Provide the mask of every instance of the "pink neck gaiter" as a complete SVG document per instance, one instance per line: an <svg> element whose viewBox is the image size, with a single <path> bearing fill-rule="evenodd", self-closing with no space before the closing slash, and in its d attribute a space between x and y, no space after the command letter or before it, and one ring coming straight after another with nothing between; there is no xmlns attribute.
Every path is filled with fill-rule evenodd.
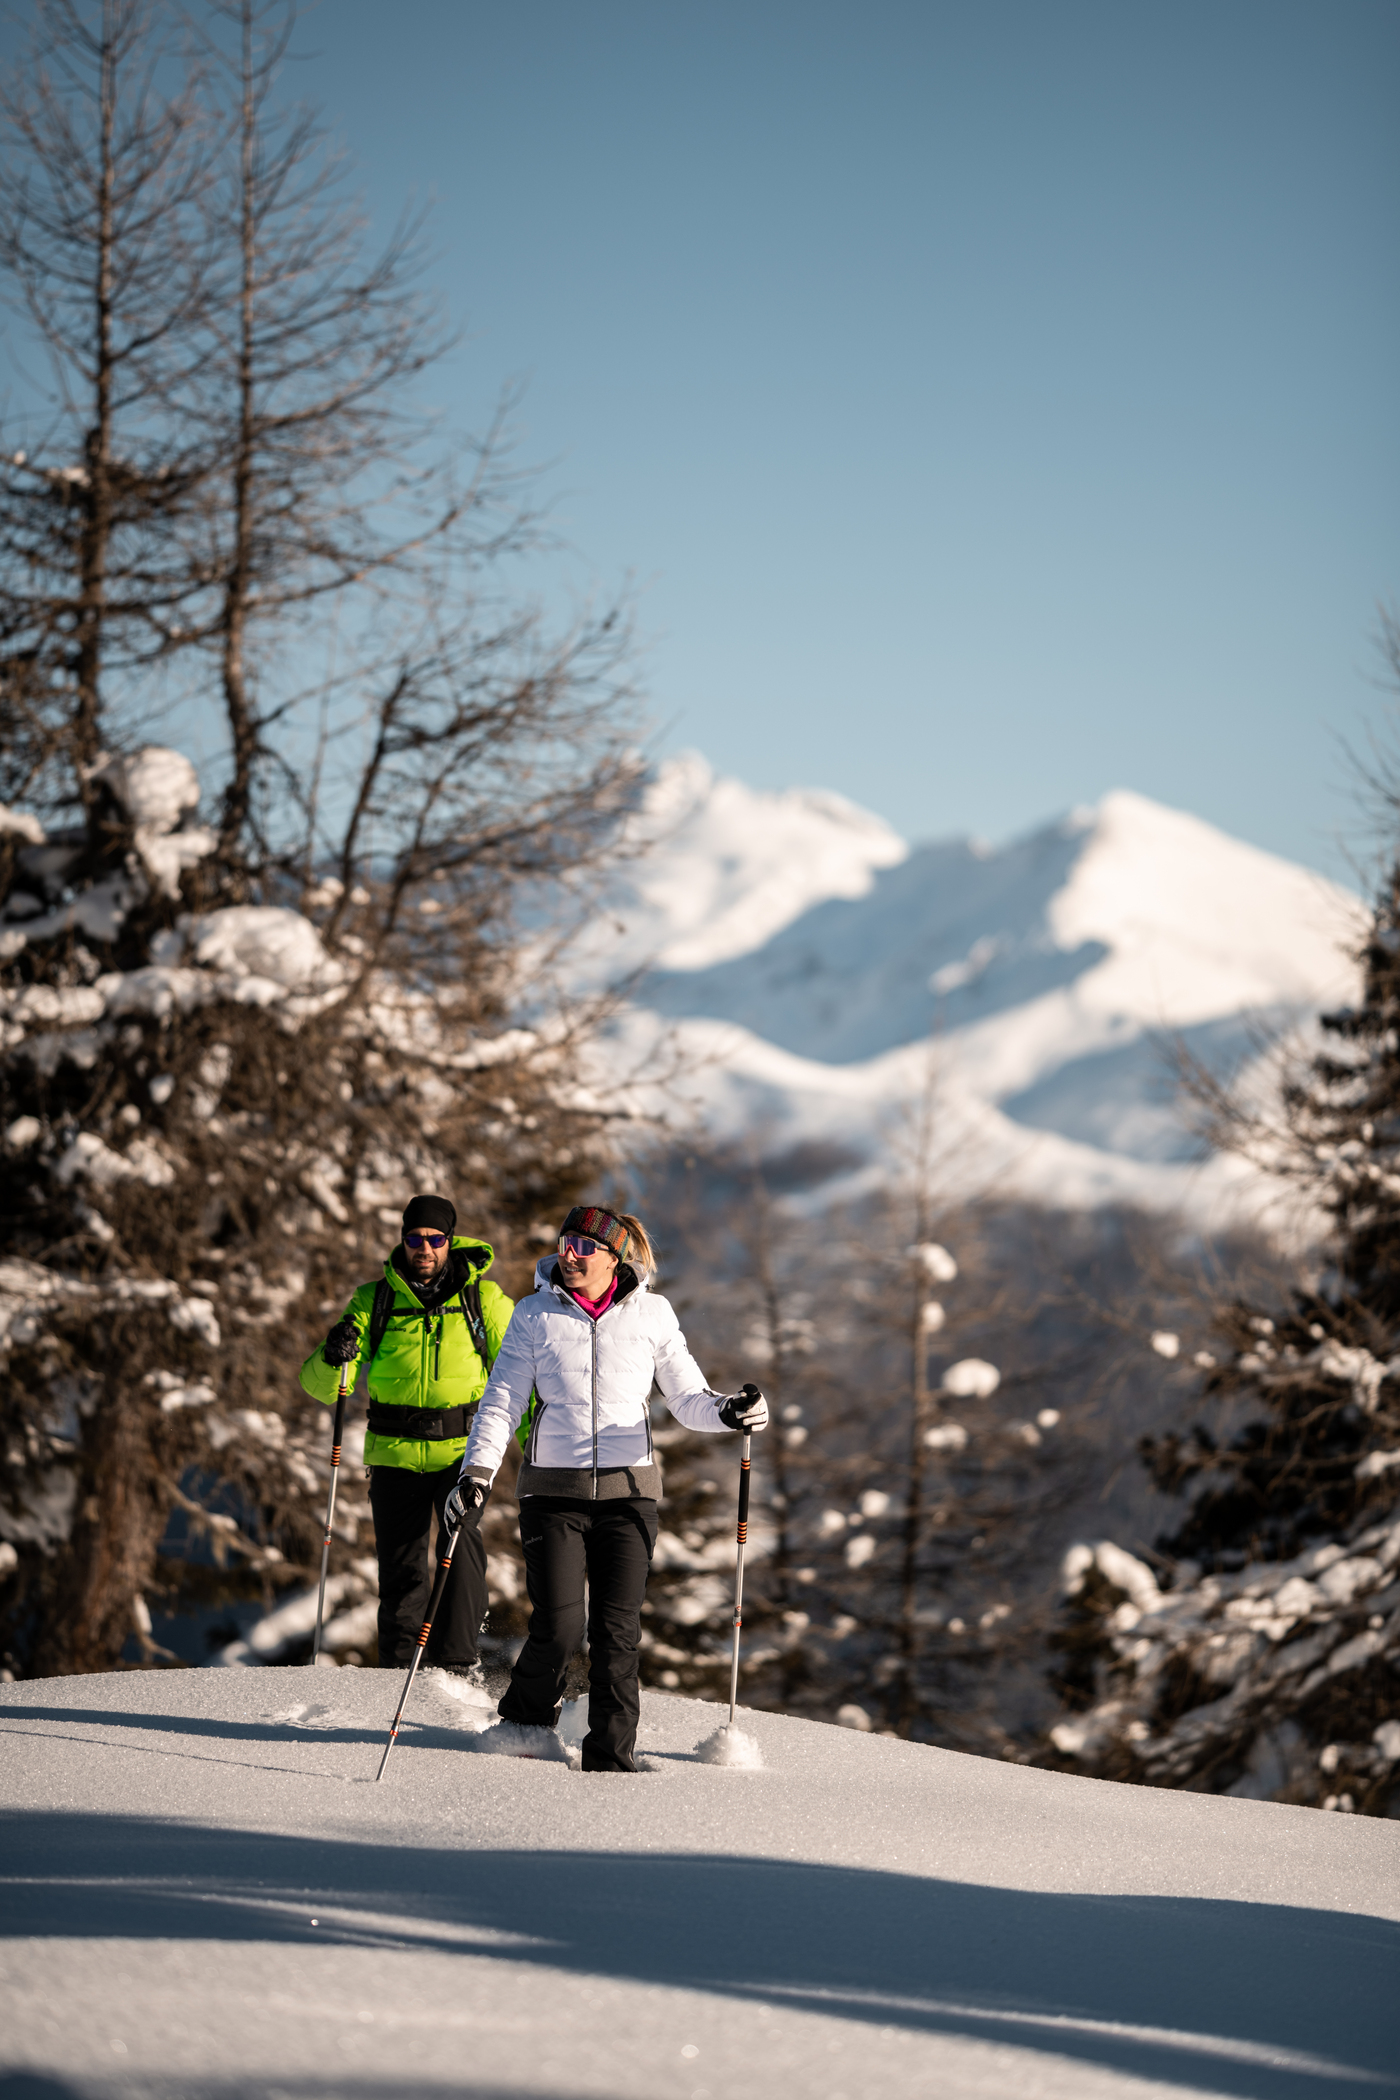
<svg viewBox="0 0 1400 2100"><path fill-rule="evenodd" d="M588 1298L578 1291L571 1291L570 1294L587 1314L596 1321L616 1295L617 1277L615 1272L603 1296L596 1301Z"/></svg>

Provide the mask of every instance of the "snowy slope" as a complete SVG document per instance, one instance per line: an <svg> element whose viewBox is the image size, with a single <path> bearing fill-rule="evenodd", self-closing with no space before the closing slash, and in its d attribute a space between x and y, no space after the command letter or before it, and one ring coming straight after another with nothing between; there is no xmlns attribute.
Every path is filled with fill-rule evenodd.
<svg viewBox="0 0 1400 2100"><path fill-rule="evenodd" d="M839 795L818 789L757 793L738 781L717 777L697 753L665 763L655 775L623 841L630 858L610 906L581 953L593 968L617 976L643 965L697 971L746 953L823 900L865 896L876 871L895 866L907 856L908 847L884 822Z"/></svg>
<svg viewBox="0 0 1400 2100"><path fill-rule="evenodd" d="M644 1694L644 1776L607 1778L472 1753L471 1716L435 1679L422 1686L383 1785L372 1779L398 1683L391 1672L214 1670L24 1682L0 1688L4 1841L0 1859L0 2094L187 2097L573 2094L641 2100L854 2100L862 2094L1061 2100L1199 2093L1315 2100L1400 2091L1400 1829L1383 1821L1066 1778L761 1713L746 1716L767 1768L728 1772L693 1760L718 1711L683 1699Z"/></svg>
<svg viewBox="0 0 1400 2100"><path fill-rule="evenodd" d="M1347 995L1353 972L1346 953L1359 925L1357 900L1317 875L1234 840L1194 818L1125 791L995 851L962 839L896 852L891 833L860 829L849 805L760 795L687 764L660 777L652 819L656 839L615 908L627 963L653 955L621 1033L638 1059L672 1030L697 1070L691 1089L717 1135L758 1137L767 1152L819 1147L853 1167L886 1154L899 1113L936 1072L944 1140L971 1182L995 1176L1050 1200L1090 1202L1127 1197L1162 1205L1225 1194L1232 1174L1218 1163L1203 1177L1173 1101L1164 1046L1178 1034L1213 1067L1231 1069L1250 1057L1260 1026L1288 1025ZM684 818L668 835L660 813L680 803ZM792 859L779 885L770 858L778 848Z"/></svg>

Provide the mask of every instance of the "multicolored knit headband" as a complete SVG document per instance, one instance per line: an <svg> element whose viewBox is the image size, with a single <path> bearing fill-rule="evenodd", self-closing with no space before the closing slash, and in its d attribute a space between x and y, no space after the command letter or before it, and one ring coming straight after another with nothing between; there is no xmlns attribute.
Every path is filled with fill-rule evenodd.
<svg viewBox="0 0 1400 2100"><path fill-rule="evenodd" d="M630 1231L620 1218L607 1210L590 1206L576 1206L569 1211L560 1233L575 1233L588 1236L607 1246L620 1262L625 1259L631 1242Z"/></svg>

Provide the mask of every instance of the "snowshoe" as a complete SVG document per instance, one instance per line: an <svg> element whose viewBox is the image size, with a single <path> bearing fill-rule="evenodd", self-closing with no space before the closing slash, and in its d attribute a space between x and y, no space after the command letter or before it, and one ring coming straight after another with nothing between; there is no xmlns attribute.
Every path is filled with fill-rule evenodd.
<svg viewBox="0 0 1400 2100"><path fill-rule="evenodd" d="M572 1762L567 1748L553 1728L534 1726L502 1720L482 1731L470 1739L470 1747L476 1751L531 1760L568 1764Z"/></svg>

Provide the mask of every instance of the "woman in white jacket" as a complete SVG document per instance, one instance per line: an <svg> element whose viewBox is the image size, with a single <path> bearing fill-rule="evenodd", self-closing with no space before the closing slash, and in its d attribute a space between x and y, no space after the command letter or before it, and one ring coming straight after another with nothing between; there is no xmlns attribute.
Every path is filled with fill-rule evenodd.
<svg viewBox="0 0 1400 2100"><path fill-rule="evenodd" d="M527 1639L498 1710L504 1720L549 1729L557 1722L567 1664L584 1636L584 1582L588 1584L589 1728L582 1751L583 1770L631 1772L639 1712L640 1611L656 1535L662 1481L650 1430L650 1397L654 1381L678 1422L697 1431L760 1430L768 1424L767 1402L754 1386L728 1398L710 1391L689 1351L670 1303L647 1289L654 1258L645 1230L635 1217L587 1205L568 1212L555 1255L537 1264L535 1294L518 1303L475 1416L457 1487L445 1506L447 1523L476 1521L509 1442L535 1392L538 1397L518 1482L521 1535L532 1614Z"/></svg>

